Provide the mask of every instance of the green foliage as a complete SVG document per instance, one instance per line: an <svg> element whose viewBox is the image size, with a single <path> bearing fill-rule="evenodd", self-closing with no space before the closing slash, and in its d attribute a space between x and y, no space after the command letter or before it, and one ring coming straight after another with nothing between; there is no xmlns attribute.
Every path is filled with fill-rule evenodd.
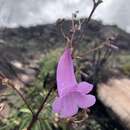
<svg viewBox="0 0 130 130"><path fill-rule="evenodd" d="M51 118L48 117L52 117L51 114L50 108L48 107L47 107L43 110L45 111L41 113L39 117L39 119L33 127L32 130L52 130L52 122ZM22 117L22 121L21 119L19 130L23 130L26 129L30 122L32 118L32 116L29 110L25 108L24 108L19 111L21 111L23 116Z"/></svg>
<svg viewBox="0 0 130 130"><path fill-rule="evenodd" d="M91 120L91 122L89 122L88 127L88 129L98 130L102 130L101 126L99 124L96 120Z"/></svg>
<svg viewBox="0 0 130 130"><path fill-rule="evenodd" d="M130 54L128 53L120 53L122 54L118 55L118 59L117 59L120 64L130 63Z"/></svg>
<svg viewBox="0 0 130 130"><path fill-rule="evenodd" d="M124 53L126 54L122 54L118 56L117 61L119 62L117 62L119 67L123 73L127 76L130 76L130 54L128 53Z"/></svg>
<svg viewBox="0 0 130 130"><path fill-rule="evenodd" d="M59 56L60 56L62 49L57 49L53 51L52 51L47 54L46 55L43 59L40 64L41 66L41 71L40 75L43 76L44 76L48 73L51 73L49 74L54 75L55 71L55 69L57 62Z"/></svg>
<svg viewBox="0 0 130 130"><path fill-rule="evenodd" d="M25 87L24 89L24 93L26 93L26 100L28 101L32 108L35 113L39 107L41 103L44 99L48 92L48 88L50 87L54 87L55 75L54 77L55 72L55 68L57 63L57 60L62 50L63 49L57 49L53 51L46 54L42 61L40 62L41 68L41 70L37 78L30 87ZM9 118L4 121L4 119L0 124L0 130L16 130L14 129L22 130L26 129L30 122L32 118L32 114L21 100L18 95L14 94L13 97L9 97L7 98L14 101L12 102L11 103L11 113L12 113L9 117ZM53 92L45 105L44 109L42 111L39 116L39 118L37 122L34 126L32 130L52 130L52 126L58 127L57 123L55 121L55 116L52 112L51 108L52 100L53 100L55 96L55 92ZM45 78L48 73L49 73L49 75L46 88L43 87L43 83ZM12 94L12 91L11 92ZM20 105L17 105L18 104Z"/></svg>
<svg viewBox="0 0 130 130"><path fill-rule="evenodd" d="M130 76L130 63L127 63L123 65L122 68L124 74L128 76Z"/></svg>

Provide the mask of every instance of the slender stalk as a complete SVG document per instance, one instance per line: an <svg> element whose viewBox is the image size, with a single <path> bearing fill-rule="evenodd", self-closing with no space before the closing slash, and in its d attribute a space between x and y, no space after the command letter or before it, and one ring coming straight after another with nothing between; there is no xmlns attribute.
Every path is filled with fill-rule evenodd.
<svg viewBox="0 0 130 130"><path fill-rule="evenodd" d="M32 109L25 98L19 90L15 87L11 81L8 81L8 85L16 91L16 92L21 98L25 104L32 114L33 116L33 110Z"/></svg>
<svg viewBox="0 0 130 130"><path fill-rule="evenodd" d="M6 77L4 74L0 72L0 80L3 86L4 85L11 87L13 90L17 91L16 92L21 98L25 104L32 114L33 116L33 112L32 109L28 103L25 98L22 94L14 85L11 81L7 78Z"/></svg>
<svg viewBox="0 0 130 130"><path fill-rule="evenodd" d="M91 53L99 50L100 49L104 48L105 44L102 44L88 51L84 54L79 56L79 57L83 57Z"/></svg>
<svg viewBox="0 0 130 130"><path fill-rule="evenodd" d="M97 2L94 0L93 1L93 7L88 18L84 19L84 22L83 20L82 24L86 23L88 26L88 24L92 17L95 11L98 6L99 5L104 1L98 0Z"/></svg>
<svg viewBox="0 0 130 130"><path fill-rule="evenodd" d="M44 106L51 93L53 89L53 86L49 91L45 98L41 104L39 108L35 114L34 114L30 123L27 129L27 130L31 130L35 123L37 122L38 118L38 117Z"/></svg>
<svg viewBox="0 0 130 130"><path fill-rule="evenodd" d="M102 0L98 0L97 2L94 0L93 1L93 7L88 18L84 19L82 23L81 22L81 27L83 27L83 24L87 24L85 25L88 26L88 24L90 21L94 13L97 8L103 1ZM82 39L84 32L85 31L81 31L81 33L79 37L79 39Z"/></svg>

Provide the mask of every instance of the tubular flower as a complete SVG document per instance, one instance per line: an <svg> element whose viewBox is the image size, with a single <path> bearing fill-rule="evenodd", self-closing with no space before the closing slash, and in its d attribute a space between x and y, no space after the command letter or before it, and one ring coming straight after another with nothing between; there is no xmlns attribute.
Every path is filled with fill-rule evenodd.
<svg viewBox="0 0 130 130"><path fill-rule="evenodd" d="M93 105L94 105L96 100L95 97L95 96L88 94L93 88L93 85L86 82L83 82L77 83L75 76L74 71L73 61L71 56L71 52L70 48L66 48L64 52L59 61L57 69L57 82L58 94L59 96L55 98L55 100L53 103L52 107L54 112L59 113L59 115L61 118L65 118L70 117L76 114L77 113L79 108L83 108L84 109L88 108Z"/></svg>

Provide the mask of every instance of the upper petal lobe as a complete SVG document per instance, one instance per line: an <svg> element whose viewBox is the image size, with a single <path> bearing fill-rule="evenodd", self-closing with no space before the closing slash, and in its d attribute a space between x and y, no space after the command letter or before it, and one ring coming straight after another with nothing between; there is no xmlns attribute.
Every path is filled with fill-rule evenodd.
<svg viewBox="0 0 130 130"><path fill-rule="evenodd" d="M96 101L96 100L95 96L91 95L87 95L81 94L79 95L78 93L77 98L77 103L80 108L88 108L94 105Z"/></svg>
<svg viewBox="0 0 130 130"><path fill-rule="evenodd" d="M89 93L93 88L93 85L87 82L82 82L78 84L77 91L78 91L85 94Z"/></svg>

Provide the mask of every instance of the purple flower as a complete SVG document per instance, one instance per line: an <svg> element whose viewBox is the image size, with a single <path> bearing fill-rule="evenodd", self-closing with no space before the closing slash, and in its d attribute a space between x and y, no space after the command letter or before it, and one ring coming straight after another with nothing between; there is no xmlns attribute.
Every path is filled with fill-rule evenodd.
<svg viewBox="0 0 130 130"><path fill-rule="evenodd" d="M95 96L88 94L93 88L93 85L86 82L81 82L78 84L75 77L73 63L71 55L71 50L68 48L66 48L64 52L59 61L57 69L57 84L59 97L56 97L55 101L54 101L52 106L54 112L59 113L60 117L63 118L70 117L76 114L77 113L79 108L83 108L85 109L95 104L96 98L95 100Z"/></svg>

